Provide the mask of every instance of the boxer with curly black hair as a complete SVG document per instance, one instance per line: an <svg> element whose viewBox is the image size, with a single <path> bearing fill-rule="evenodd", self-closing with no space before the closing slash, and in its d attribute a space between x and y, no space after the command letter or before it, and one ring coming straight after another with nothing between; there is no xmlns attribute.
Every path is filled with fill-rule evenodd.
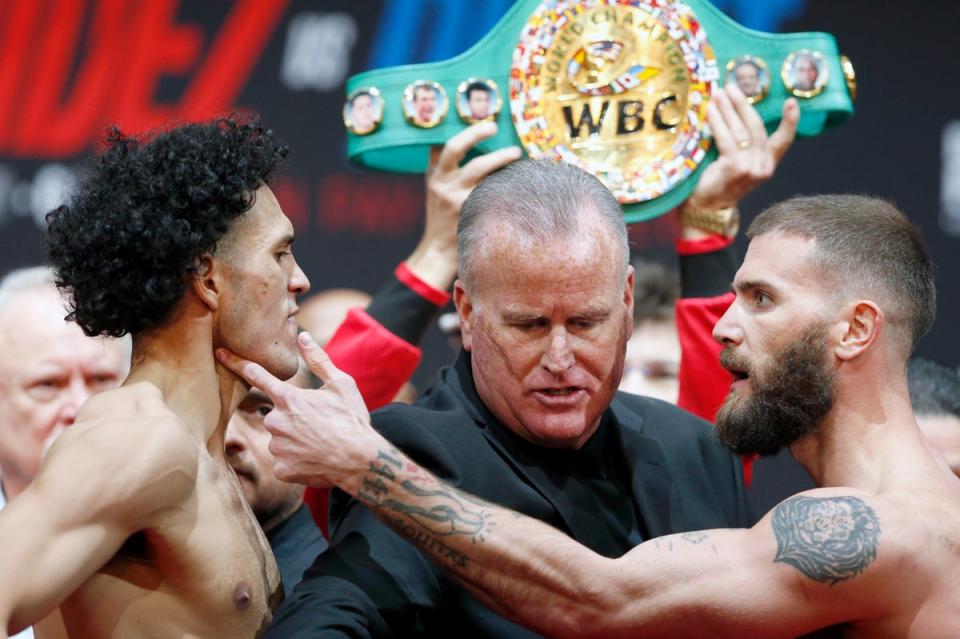
<svg viewBox="0 0 960 639"><path fill-rule="evenodd" d="M88 335L133 335L133 362L124 386L94 397L82 407L75 423L50 450L37 479L0 515L0 637L34 623L43 636L204 637L255 637L264 629L282 592L275 560L223 454L226 422L249 389L242 380L215 362L214 349L225 346L247 355L281 378L291 377L298 369L295 295L308 291L309 283L290 252L294 230L266 183L287 150L259 122L226 119L204 124L188 124L148 138L127 137L114 128L106 148L69 202L49 214L48 248L58 283L67 298L70 315Z"/></svg>

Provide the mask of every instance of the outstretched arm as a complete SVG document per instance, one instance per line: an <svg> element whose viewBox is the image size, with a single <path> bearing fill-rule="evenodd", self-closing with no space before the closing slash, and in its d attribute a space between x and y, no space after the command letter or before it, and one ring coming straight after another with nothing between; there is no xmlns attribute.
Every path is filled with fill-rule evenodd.
<svg viewBox="0 0 960 639"><path fill-rule="evenodd" d="M420 547L496 611L549 635L607 635L642 631L644 636L726 636L748 631L790 636L847 619L862 619L874 614L883 601L882 572L875 566L882 526L875 510L863 496L820 490L785 501L751 530L716 530L668 536L644 543L620 559L602 558L546 524L488 503L444 484L400 453L369 426L369 418L350 378L334 368L308 335L300 335L303 357L326 385L320 391L305 391L276 380L259 366L219 351L220 361L275 398L275 410L264 420L273 437L270 448L277 460L275 471L279 478L304 484L331 482L361 500L387 524Z"/></svg>

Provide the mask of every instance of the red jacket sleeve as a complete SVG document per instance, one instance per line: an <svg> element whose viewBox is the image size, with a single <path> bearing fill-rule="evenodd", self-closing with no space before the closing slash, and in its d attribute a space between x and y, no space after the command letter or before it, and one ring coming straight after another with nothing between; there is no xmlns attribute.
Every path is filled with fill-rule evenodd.
<svg viewBox="0 0 960 639"><path fill-rule="evenodd" d="M373 410L391 402L404 384L409 380L419 363L421 355L420 349L392 333L371 317L361 307L349 310L346 318L330 340L326 350L335 366L353 377L368 409Z"/></svg>

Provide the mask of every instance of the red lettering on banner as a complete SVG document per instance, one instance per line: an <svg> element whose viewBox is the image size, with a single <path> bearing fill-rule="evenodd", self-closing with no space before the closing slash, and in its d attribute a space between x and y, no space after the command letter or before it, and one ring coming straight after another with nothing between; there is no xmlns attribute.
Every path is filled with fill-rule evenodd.
<svg viewBox="0 0 960 639"><path fill-rule="evenodd" d="M316 204L317 208L317 224L321 233L335 234L349 231L366 235L395 236L408 233L422 223L424 212L424 202L423 187L407 178L383 177L362 177L336 172L325 177L318 187Z"/></svg>
<svg viewBox="0 0 960 639"><path fill-rule="evenodd" d="M307 189L303 183L288 177L281 177L273 180L271 187L283 211L290 220L296 231L301 231L307 228L309 221L309 205Z"/></svg>
<svg viewBox="0 0 960 639"><path fill-rule="evenodd" d="M77 154L101 140L106 125L115 122L130 133L156 128L169 121L198 120L240 110L235 102L289 1L237 0L217 36L210 44L205 58L201 58L205 35L201 26L175 23L181 0L152 0L145 2L126 0L52 0L48 6L34 0L15 0L3 29L0 50L0 152L29 157L59 158ZM196 72L178 102L158 104L156 92L162 76L180 76ZM85 13L91 14L86 34L81 33ZM71 83L71 61L79 60Z"/></svg>

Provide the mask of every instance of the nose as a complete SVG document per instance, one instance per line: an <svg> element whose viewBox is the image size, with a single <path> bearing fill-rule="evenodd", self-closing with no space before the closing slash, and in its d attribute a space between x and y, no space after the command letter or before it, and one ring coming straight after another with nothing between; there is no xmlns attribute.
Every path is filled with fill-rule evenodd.
<svg viewBox="0 0 960 639"><path fill-rule="evenodd" d="M238 418L235 414L228 423L225 435L225 451L227 456L234 456L243 452L246 447L243 439L240 433L240 429L236 423Z"/></svg>
<svg viewBox="0 0 960 639"><path fill-rule="evenodd" d="M307 277L296 261L295 260L293 270L292 270L288 287L290 291L298 295L306 294L310 289L310 283Z"/></svg>
<svg viewBox="0 0 960 639"><path fill-rule="evenodd" d="M82 375L78 374L72 376L67 387L63 389L60 416L61 423L65 426L71 426L75 421L78 410L95 391L89 387Z"/></svg>
<svg viewBox="0 0 960 639"><path fill-rule="evenodd" d="M738 345L742 342L743 336L742 330L736 319L736 312L737 301L735 300L727 309L723 316L720 318L714 327L712 334L714 339L721 344L726 345Z"/></svg>
<svg viewBox="0 0 960 639"><path fill-rule="evenodd" d="M550 334L550 342L541 359L541 364L551 373L558 376L573 367L576 361L569 343L569 336L564 327L559 327Z"/></svg>

